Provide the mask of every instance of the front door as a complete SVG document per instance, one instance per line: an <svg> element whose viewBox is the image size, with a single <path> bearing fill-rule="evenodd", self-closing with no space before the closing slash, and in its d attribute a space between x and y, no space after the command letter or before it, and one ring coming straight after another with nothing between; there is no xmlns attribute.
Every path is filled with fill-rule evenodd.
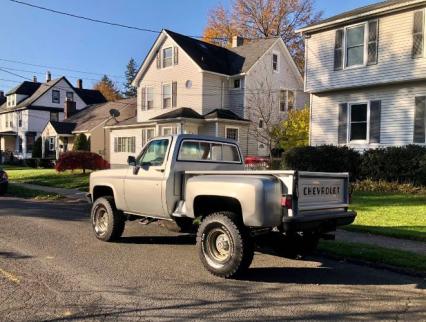
<svg viewBox="0 0 426 322"><path fill-rule="evenodd" d="M124 190L125 194L125 198L127 205L127 211L138 214L143 215L159 217L167 217L163 205L164 202L162 194L164 181L166 157L170 141L169 139L161 139L151 141L138 158L135 167L129 167L126 177Z"/></svg>

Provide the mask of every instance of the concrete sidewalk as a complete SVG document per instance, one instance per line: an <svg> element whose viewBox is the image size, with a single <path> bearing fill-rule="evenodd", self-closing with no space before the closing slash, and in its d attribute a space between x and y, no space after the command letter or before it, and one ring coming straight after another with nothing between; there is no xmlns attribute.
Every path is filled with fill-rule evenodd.
<svg viewBox="0 0 426 322"><path fill-rule="evenodd" d="M86 200L85 195L86 193L81 191L77 189L69 189L53 187L37 185L33 184L21 183L12 182L10 183L16 186L28 189L42 191L48 193L53 193L61 195L67 198L73 199L81 201L85 201Z"/></svg>
<svg viewBox="0 0 426 322"><path fill-rule="evenodd" d="M389 237L367 233L359 232L352 232L339 229L336 233L336 241L340 241L347 242L365 244L386 248L399 250L404 251L412 252L417 254L426 256L426 242L403 239Z"/></svg>

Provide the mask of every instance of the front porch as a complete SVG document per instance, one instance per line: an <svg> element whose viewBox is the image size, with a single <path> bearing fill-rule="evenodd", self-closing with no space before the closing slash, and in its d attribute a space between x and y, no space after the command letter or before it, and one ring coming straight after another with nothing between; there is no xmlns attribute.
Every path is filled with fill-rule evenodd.
<svg viewBox="0 0 426 322"><path fill-rule="evenodd" d="M36 134L35 132L27 132L22 134L12 131L8 131L4 132L0 132L0 163L11 162L16 159L20 160L32 158L32 151L35 140Z"/></svg>

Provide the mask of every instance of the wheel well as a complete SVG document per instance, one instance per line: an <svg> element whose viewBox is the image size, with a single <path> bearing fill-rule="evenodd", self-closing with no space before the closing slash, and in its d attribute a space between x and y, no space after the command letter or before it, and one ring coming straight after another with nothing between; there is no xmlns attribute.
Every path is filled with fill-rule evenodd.
<svg viewBox="0 0 426 322"><path fill-rule="evenodd" d="M198 216L204 217L210 214L215 212L226 211L230 211L236 214L241 217L242 215L242 211L240 202L236 198L221 196L216 196L203 195L197 196L194 200L194 213L195 217L200 217Z"/></svg>
<svg viewBox="0 0 426 322"><path fill-rule="evenodd" d="M108 196L114 196L113 189L107 186L95 186L93 190L93 200L95 200L101 197Z"/></svg>

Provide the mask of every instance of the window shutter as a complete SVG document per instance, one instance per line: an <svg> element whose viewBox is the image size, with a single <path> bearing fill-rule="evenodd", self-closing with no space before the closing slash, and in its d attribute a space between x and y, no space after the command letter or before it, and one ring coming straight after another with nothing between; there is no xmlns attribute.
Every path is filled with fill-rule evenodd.
<svg viewBox="0 0 426 322"><path fill-rule="evenodd" d="M141 108L142 110L146 110L146 87L142 87L141 92Z"/></svg>
<svg viewBox="0 0 426 322"><path fill-rule="evenodd" d="M374 101L370 102L370 143L380 143L381 120L381 101Z"/></svg>
<svg viewBox="0 0 426 322"><path fill-rule="evenodd" d="M368 24L368 48L367 65L373 65L378 63L378 53L379 31L379 27L378 20L373 20L375 21L370 21Z"/></svg>
<svg viewBox="0 0 426 322"><path fill-rule="evenodd" d="M114 140L114 152L118 152L118 144L117 137L115 137Z"/></svg>
<svg viewBox="0 0 426 322"><path fill-rule="evenodd" d="M415 102L415 110L414 129L414 133L413 142L416 143L426 143L425 126L426 128L426 96L421 96L423 97L416 97Z"/></svg>
<svg viewBox="0 0 426 322"><path fill-rule="evenodd" d="M414 58L421 57L423 56L424 38L424 12L425 11L422 10L414 12L413 33L413 43L412 54Z"/></svg>
<svg viewBox="0 0 426 322"><path fill-rule="evenodd" d="M161 52L160 49L157 53L156 62L157 69L160 69L161 67Z"/></svg>
<svg viewBox="0 0 426 322"><path fill-rule="evenodd" d="M343 29L338 29L337 31L336 29L335 40L334 59L334 69L337 70L341 70L343 67L343 41L344 33Z"/></svg>
<svg viewBox="0 0 426 322"><path fill-rule="evenodd" d="M176 45L174 48L174 56L173 54L174 60L174 65L177 65L178 63L178 48Z"/></svg>
<svg viewBox="0 0 426 322"><path fill-rule="evenodd" d="M172 82L172 107L176 107L177 105L177 82Z"/></svg>
<svg viewBox="0 0 426 322"><path fill-rule="evenodd" d="M344 104L339 104L339 109L338 138L338 144L346 144L347 142L347 129L348 125L347 122L348 104L346 103L342 103Z"/></svg>

